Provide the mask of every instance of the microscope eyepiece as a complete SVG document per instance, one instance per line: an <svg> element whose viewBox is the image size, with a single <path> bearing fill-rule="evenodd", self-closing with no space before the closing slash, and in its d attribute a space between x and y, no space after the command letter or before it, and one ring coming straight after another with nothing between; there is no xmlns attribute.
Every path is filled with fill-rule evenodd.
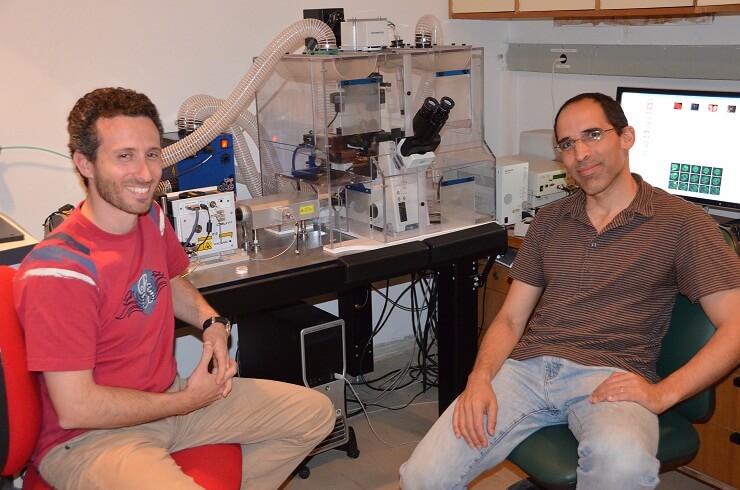
<svg viewBox="0 0 740 490"><path fill-rule="evenodd" d="M454 101L450 98L446 96L444 96L440 101L440 107L448 111L452 109L455 105Z"/></svg>
<svg viewBox="0 0 740 490"><path fill-rule="evenodd" d="M428 151L433 151L439 144L439 133L449 117L449 113L455 104L451 98L444 96L439 102L433 97L427 97L413 119L412 124L414 135L405 142L401 150L404 157L413 152Z"/></svg>

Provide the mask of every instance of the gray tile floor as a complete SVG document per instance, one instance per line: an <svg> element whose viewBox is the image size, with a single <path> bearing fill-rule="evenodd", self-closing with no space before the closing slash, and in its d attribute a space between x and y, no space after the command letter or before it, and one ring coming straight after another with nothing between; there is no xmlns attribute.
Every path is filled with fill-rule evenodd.
<svg viewBox="0 0 740 490"><path fill-rule="evenodd" d="M422 386L417 383L400 390L388 392L375 402L390 407L409 406L398 410L390 410L372 406L367 407L368 416L358 415L351 418L350 423L356 434L360 456L356 459L350 459L344 451L328 450L313 457L309 463L310 475L306 480L295 476L284 485L283 490L316 489L333 488L350 490L359 489L380 489L385 490L398 488L398 468L409 457L415 446L438 416L436 388L419 395ZM493 490L506 489L521 479L521 472L515 467L506 463L480 476L471 487L475 490ZM661 475L660 490L705 490L712 488L678 472L671 472ZM375 362L376 371L365 376L369 379L376 378L406 364L410 357L408 352ZM367 403L376 399L379 393L360 386L355 386L360 398ZM356 408L356 403L347 407L350 412Z"/></svg>

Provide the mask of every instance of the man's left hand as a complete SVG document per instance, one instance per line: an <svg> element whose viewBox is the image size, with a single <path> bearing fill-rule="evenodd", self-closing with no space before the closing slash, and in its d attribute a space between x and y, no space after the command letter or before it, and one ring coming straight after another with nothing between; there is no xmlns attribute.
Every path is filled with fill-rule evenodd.
<svg viewBox="0 0 740 490"><path fill-rule="evenodd" d="M660 385L653 384L643 377L634 373L624 372L618 372L613 374L594 389L589 398L590 403L625 401L631 401L636 402L655 414L659 414L669 408L665 406L663 394Z"/></svg>
<svg viewBox="0 0 740 490"><path fill-rule="evenodd" d="M216 370L216 380L218 384L224 383L224 390L221 396L226 397L231 390L232 384L231 379L236 375L236 363L233 359L229 357L228 344L229 336L224 328L218 328L219 326L214 324L214 326L203 331L203 342L210 341L213 346L213 366Z"/></svg>

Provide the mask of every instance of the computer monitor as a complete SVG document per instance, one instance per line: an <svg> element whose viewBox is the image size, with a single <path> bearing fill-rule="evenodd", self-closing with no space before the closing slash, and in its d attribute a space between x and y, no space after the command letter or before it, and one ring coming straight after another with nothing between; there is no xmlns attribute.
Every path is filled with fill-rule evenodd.
<svg viewBox="0 0 740 490"><path fill-rule="evenodd" d="M630 167L632 172L639 174L649 183L670 193L704 205L736 211L740 209L740 92L730 92L624 87L617 87L617 98L627 117L629 124L635 128L636 142L630 152Z"/></svg>

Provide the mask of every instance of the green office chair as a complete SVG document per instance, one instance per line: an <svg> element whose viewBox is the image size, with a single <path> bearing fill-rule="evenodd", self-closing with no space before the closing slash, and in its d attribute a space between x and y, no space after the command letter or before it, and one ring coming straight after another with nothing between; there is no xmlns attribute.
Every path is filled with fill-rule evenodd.
<svg viewBox="0 0 740 490"><path fill-rule="evenodd" d="M535 486L548 489L571 489L576 487L576 471L578 464L577 441L566 425L558 425L543 428L532 434L513 450L508 459L529 475L529 482ZM672 470L689 462L696 456L699 448L699 436L692 423L704 422L710 418L714 409L714 387L710 387L670 409L659 416L659 427L660 435L657 456L661 464L661 472ZM683 295L677 295L669 329L662 342L661 351L657 364L658 375L665 377L686 363L702 347L706 344L716 330L704 313L700 304L692 304ZM519 483L511 488L524 488Z"/></svg>
<svg viewBox="0 0 740 490"><path fill-rule="evenodd" d="M738 256L740 256L740 236L738 236L738 230L740 230L740 225L736 224L734 225L719 225L719 229L725 241L731 248L735 250Z"/></svg>

